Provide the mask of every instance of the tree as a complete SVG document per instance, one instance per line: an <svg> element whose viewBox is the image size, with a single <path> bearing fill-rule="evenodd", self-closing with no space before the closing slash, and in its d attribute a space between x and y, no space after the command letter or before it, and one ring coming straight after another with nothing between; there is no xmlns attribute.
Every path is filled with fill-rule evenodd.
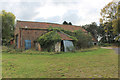
<svg viewBox="0 0 120 80"><path fill-rule="evenodd" d="M113 33L117 35L119 35L120 33L120 2L119 2L116 10L116 14L117 18L112 21L113 25L112 23L113 30Z"/></svg>
<svg viewBox="0 0 120 80"><path fill-rule="evenodd" d="M110 22L114 19L116 19L116 12L117 4L113 2L111 2L108 4L102 9L101 10L100 15L101 13L101 19L100 17L101 23L105 24L103 23Z"/></svg>
<svg viewBox="0 0 120 80"><path fill-rule="evenodd" d="M92 24L87 24L83 26L82 27L89 32L90 32L93 37L97 40L98 36L100 36L100 31L99 26L96 26L98 25L94 22L90 23Z"/></svg>
<svg viewBox="0 0 120 80"><path fill-rule="evenodd" d="M63 24L66 25L72 25L72 23L70 21L69 23L66 21L64 21Z"/></svg>
<svg viewBox="0 0 120 80"><path fill-rule="evenodd" d="M105 34L104 28L101 23L99 27L98 25L98 32L99 36L98 37L100 41L98 42L106 43L107 42Z"/></svg>
<svg viewBox="0 0 120 80"><path fill-rule="evenodd" d="M63 23L64 25L68 25L68 24L65 20Z"/></svg>
<svg viewBox="0 0 120 80"><path fill-rule="evenodd" d="M5 10L2 10L2 13L0 15L2 18L2 42L4 43L6 43L10 40L11 36L12 38L14 34L14 30L15 18L14 14L10 12L6 12Z"/></svg>
<svg viewBox="0 0 120 80"><path fill-rule="evenodd" d="M72 23L70 22L67 24L72 25Z"/></svg>
<svg viewBox="0 0 120 80"><path fill-rule="evenodd" d="M74 31L72 35L72 36L76 37L78 41L74 42L74 44L76 48L76 49L87 48L91 47L92 45L92 37L90 33L87 33L87 34L80 30L76 30L78 31Z"/></svg>
<svg viewBox="0 0 120 80"><path fill-rule="evenodd" d="M115 35L119 35L120 33L120 18L114 20L111 22L113 22L112 26L113 28L113 32Z"/></svg>
<svg viewBox="0 0 120 80"><path fill-rule="evenodd" d="M116 31L115 27L117 22L116 23L117 15L117 8L118 4L114 2L110 2L110 3L106 5L102 10L101 8L101 14L100 12L101 16L100 21L100 25L102 25L102 28L103 26L105 32L105 36L108 43L109 42L110 43L114 41L114 38L116 34L114 34L115 29Z"/></svg>

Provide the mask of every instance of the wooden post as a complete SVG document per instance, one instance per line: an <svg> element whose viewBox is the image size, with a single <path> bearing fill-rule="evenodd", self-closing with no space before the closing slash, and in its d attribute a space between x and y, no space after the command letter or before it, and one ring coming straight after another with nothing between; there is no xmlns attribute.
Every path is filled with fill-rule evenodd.
<svg viewBox="0 0 120 80"><path fill-rule="evenodd" d="M41 51L41 48L40 43L37 43L38 47L38 51Z"/></svg>

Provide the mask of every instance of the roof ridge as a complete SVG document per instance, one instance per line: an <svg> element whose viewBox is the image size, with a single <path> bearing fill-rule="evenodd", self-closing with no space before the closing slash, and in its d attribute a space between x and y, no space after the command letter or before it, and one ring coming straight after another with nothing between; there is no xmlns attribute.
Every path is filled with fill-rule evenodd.
<svg viewBox="0 0 120 80"><path fill-rule="evenodd" d="M17 22L22 22L35 23L41 23L52 24L61 25L68 26L72 26L79 27L81 26L73 25L67 25L56 23L45 22L41 22L35 21L37 22L33 21L25 21L17 20Z"/></svg>
<svg viewBox="0 0 120 80"><path fill-rule="evenodd" d="M59 27L64 29L65 30L75 31L80 29L85 32L88 32L80 26L71 25L67 25L55 23L42 22L28 21L23 21L17 20L16 27L17 25L20 29L20 27L25 28L25 26L28 26L28 28L35 29L48 29L50 26L55 27Z"/></svg>

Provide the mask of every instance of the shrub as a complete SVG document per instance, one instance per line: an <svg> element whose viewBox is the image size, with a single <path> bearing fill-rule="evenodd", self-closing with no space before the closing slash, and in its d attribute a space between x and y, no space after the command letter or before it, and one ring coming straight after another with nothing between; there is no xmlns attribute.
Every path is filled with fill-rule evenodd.
<svg viewBox="0 0 120 80"><path fill-rule="evenodd" d="M74 36L79 40L74 42L74 43L77 49L83 48L87 48L92 46L92 35L91 37L90 33L84 33L83 31L80 30L76 31L75 31L73 35Z"/></svg>
<svg viewBox="0 0 120 80"><path fill-rule="evenodd" d="M108 46L112 46L112 44L106 43L100 43L99 46L107 47Z"/></svg>

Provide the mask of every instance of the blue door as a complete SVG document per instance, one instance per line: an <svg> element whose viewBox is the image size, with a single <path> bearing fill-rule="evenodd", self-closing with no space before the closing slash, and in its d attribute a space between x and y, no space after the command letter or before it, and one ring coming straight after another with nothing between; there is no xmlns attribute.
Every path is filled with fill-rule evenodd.
<svg viewBox="0 0 120 80"><path fill-rule="evenodd" d="M26 50L31 48L31 40L25 40L25 48Z"/></svg>

